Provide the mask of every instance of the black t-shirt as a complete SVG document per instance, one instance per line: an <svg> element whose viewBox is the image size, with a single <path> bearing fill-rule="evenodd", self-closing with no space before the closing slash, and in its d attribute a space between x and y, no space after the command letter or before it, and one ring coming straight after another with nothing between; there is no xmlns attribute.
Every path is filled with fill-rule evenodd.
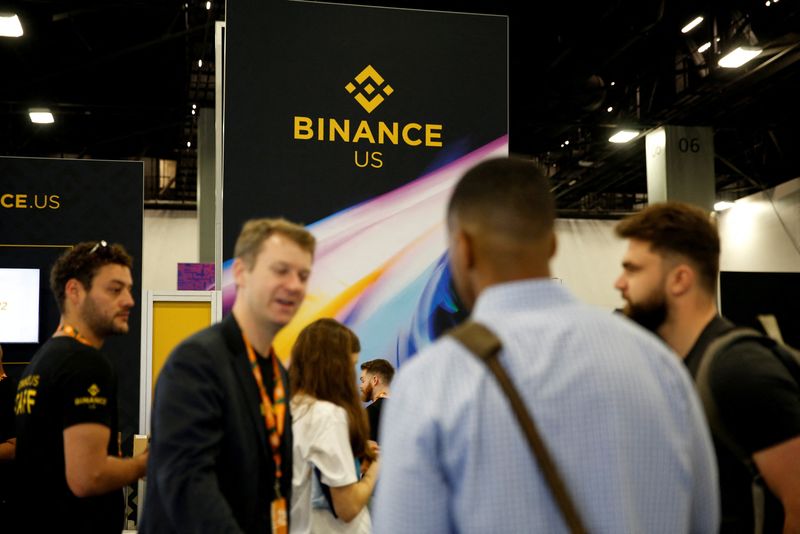
<svg viewBox="0 0 800 534"><path fill-rule="evenodd" d="M384 404L384 397L380 397L366 407L370 429L370 439L377 442L378 438L378 435L381 411Z"/></svg>
<svg viewBox="0 0 800 534"><path fill-rule="evenodd" d="M737 342L718 355L710 371L709 385L717 406L721 422L743 450L751 454L800 435L800 388L782 362L767 348L755 341ZM754 529L751 490L752 477L740 460L715 438L714 442L719 469L722 507L721 533L752 533ZM707 325L685 360L692 376L696 376L703 353L713 340L734 328L734 324L718 316ZM784 519L781 502L766 488L765 534L782 532Z"/></svg>
<svg viewBox="0 0 800 534"><path fill-rule="evenodd" d="M35 355L19 380L15 406L17 433L17 447L16 460L20 489L19 498L22 514L19 522L28 531L113 532L117 534L122 530L124 507L121 489L99 496L78 498L70 490L66 482L63 431L70 426L83 423L100 423L111 430L108 448L109 455L118 455L117 428L117 381L110 363L100 352L69 337L56 337L47 341Z"/></svg>

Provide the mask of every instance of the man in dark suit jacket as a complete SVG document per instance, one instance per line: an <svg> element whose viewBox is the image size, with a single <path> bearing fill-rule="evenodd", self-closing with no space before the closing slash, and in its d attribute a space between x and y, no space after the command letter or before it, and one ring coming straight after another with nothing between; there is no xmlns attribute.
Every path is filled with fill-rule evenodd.
<svg viewBox="0 0 800 534"><path fill-rule="evenodd" d="M153 407L149 465L141 529L142 533L165 532L270 532L274 525L287 526L287 508L291 500L292 456L291 416L288 408L290 395L288 375L272 349L272 341L279 330L293 318L304 298L315 246L314 237L302 227L281 219L262 219L246 222L235 246L233 272L238 292L230 316L184 341L172 352L158 378Z"/></svg>

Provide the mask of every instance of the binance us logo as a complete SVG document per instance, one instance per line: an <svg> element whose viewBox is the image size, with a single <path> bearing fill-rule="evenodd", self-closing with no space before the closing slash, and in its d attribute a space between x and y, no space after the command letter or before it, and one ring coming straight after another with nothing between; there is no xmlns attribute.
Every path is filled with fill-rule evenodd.
<svg viewBox="0 0 800 534"><path fill-rule="evenodd" d="M394 92L393 88L388 84L384 85L384 79L370 64L355 77L356 86L353 82L348 83L345 87L348 93L352 94L356 92L354 98L369 114L382 103L385 99L384 95L389 96Z"/></svg>

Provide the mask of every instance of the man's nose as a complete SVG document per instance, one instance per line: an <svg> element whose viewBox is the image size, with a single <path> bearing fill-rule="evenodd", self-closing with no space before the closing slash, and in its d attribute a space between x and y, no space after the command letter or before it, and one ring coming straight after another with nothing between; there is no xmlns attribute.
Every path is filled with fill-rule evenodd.
<svg viewBox="0 0 800 534"><path fill-rule="evenodd" d="M293 273L289 275L288 286L290 290L295 291L304 291L307 283L305 279L301 277L300 273Z"/></svg>
<svg viewBox="0 0 800 534"><path fill-rule="evenodd" d="M621 291L625 288L626 284L624 273L623 272L616 280L614 284L614 288Z"/></svg>

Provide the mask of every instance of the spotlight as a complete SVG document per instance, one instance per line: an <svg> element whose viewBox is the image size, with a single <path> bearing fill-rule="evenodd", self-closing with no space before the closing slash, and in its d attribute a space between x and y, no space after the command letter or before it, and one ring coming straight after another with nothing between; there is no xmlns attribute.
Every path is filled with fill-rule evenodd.
<svg viewBox="0 0 800 534"><path fill-rule="evenodd" d="M15 14L11 15L0 15L0 36L9 37L19 37L23 35L23 30L18 15Z"/></svg>
<svg viewBox="0 0 800 534"><path fill-rule="evenodd" d="M684 26L681 30L681 32L685 34L689 32L697 26L704 20L702 16L698 16L690 22Z"/></svg>
<svg viewBox="0 0 800 534"><path fill-rule="evenodd" d="M763 49L746 47L738 47L720 59L718 65L724 68L738 68L761 54L762 50Z"/></svg>
<svg viewBox="0 0 800 534"><path fill-rule="evenodd" d="M31 122L38 124L50 124L54 123L54 117L50 110L46 108L30 108L29 111L29 115Z"/></svg>
<svg viewBox="0 0 800 534"><path fill-rule="evenodd" d="M639 136L639 132L630 130L621 130L609 138L609 142L614 143L621 144L626 143L634 139Z"/></svg>

